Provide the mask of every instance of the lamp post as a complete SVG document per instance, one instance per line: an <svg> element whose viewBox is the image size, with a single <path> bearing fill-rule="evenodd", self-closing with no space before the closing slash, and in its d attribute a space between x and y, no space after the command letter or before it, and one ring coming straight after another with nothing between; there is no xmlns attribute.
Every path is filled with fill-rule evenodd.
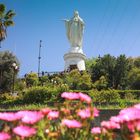
<svg viewBox="0 0 140 140"><path fill-rule="evenodd" d="M18 67L16 63L14 63L12 64L13 72L13 80L12 89L12 93L14 93L15 80L15 73L18 69Z"/></svg>
<svg viewBox="0 0 140 140"><path fill-rule="evenodd" d="M40 40L39 50L38 63L38 76L39 78L40 71L40 67L41 55L41 50L42 44L41 46L42 40Z"/></svg>

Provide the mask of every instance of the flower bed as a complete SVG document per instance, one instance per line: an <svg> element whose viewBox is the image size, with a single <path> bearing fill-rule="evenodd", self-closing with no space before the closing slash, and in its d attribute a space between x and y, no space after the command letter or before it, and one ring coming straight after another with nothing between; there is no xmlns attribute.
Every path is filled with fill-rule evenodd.
<svg viewBox="0 0 140 140"><path fill-rule="evenodd" d="M38 111L27 111L9 112L0 113L0 119L2 122L2 126L0 134L0 140L10 140L8 139L17 140L25 140L23 139L30 140L112 140L116 139L119 135L121 139L126 140L140 140L139 132L140 134L140 104L134 106L120 111L119 115L111 117L109 121L105 121L101 122L101 126L97 127L93 126L93 121L95 117L98 117L99 111L92 105L91 98L87 94L79 93L64 92L60 96L65 99L64 103L59 106L58 104L57 109L44 108Z"/></svg>

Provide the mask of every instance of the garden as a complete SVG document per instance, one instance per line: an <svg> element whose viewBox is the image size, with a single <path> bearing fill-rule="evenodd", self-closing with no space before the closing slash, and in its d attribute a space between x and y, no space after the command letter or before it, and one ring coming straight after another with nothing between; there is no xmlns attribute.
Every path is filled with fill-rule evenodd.
<svg viewBox="0 0 140 140"><path fill-rule="evenodd" d="M16 55L9 51L1 51L0 54L0 125L0 140L78 140L140 140L140 65L140 57L127 57L123 54L116 57L109 54L95 58L86 59L86 71L81 71L75 69L68 71L63 71L54 73L42 71L41 73L31 72L27 73L23 76L19 76L20 66L21 65ZM7 35L7 27L14 25L13 18L15 14L13 10L6 11L6 8L4 4L0 4L0 43L6 39ZM102 110L112 110L117 111L116 115L112 116L108 119L103 117L104 121L100 118Z"/></svg>
<svg viewBox="0 0 140 140"><path fill-rule="evenodd" d="M132 107L126 109L122 109L117 116L113 116L107 121L102 121L100 127L94 125L94 118L99 116L99 111L93 106L91 97L86 94L80 93L67 92L63 92L60 97L64 99L63 105L62 103L60 107L58 104L56 108L44 108L37 111L31 111L27 110L21 111L0 113L1 126L0 139L3 140L13 139L16 140L22 139L43 140L82 140L111 140L115 139L128 140L140 140L140 121L140 104L135 105Z"/></svg>

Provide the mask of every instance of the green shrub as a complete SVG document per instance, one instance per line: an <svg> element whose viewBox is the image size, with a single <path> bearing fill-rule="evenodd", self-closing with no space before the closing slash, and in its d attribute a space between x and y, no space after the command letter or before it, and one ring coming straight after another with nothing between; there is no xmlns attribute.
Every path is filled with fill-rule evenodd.
<svg viewBox="0 0 140 140"><path fill-rule="evenodd" d="M96 91L93 95L94 97L94 101L101 103L104 102L108 103L115 102L119 101L120 97L120 95L118 94L119 93L114 90L103 90L101 91Z"/></svg>
<svg viewBox="0 0 140 140"><path fill-rule="evenodd" d="M26 78L26 83L27 87L37 86L38 82L38 75L36 73L30 72L32 73L27 74L25 80Z"/></svg>
<svg viewBox="0 0 140 140"><path fill-rule="evenodd" d="M81 71L81 72L76 69L77 70L73 70L69 73L67 73L65 74L64 83L66 83L68 85L71 90L87 90L91 89L92 86L91 77L86 71Z"/></svg>
<svg viewBox="0 0 140 140"><path fill-rule="evenodd" d="M0 100L1 102L9 100L13 100L17 97L15 97L8 93L4 93L0 95Z"/></svg>
<svg viewBox="0 0 140 140"><path fill-rule="evenodd" d="M52 102L59 101L60 93L61 93L68 90L66 86L60 86L56 87L52 87L54 88L46 87L33 87L25 90L25 92L23 96L23 99L22 99L24 103L30 104L33 103L38 103L42 104L48 102Z"/></svg>
<svg viewBox="0 0 140 140"><path fill-rule="evenodd" d="M99 80L98 80L93 84L93 88L97 89L98 90L102 90L105 89L103 90L107 89L108 84L107 80L105 76L101 76Z"/></svg>
<svg viewBox="0 0 140 140"><path fill-rule="evenodd" d="M45 103L43 102L47 99L48 100L52 97L52 93L56 90L54 88L54 91L51 90L46 87L33 87L28 89L25 91L25 93L23 97L23 101L26 103Z"/></svg>
<svg viewBox="0 0 140 140"><path fill-rule="evenodd" d="M26 84L25 80L19 79L17 79L16 83L15 81L15 86L14 87L15 91L21 91L25 89L26 88Z"/></svg>
<svg viewBox="0 0 140 140"><path fill-rule="evenodd" d="M130 93L135 96L136 99L140 99L140 90L116 90L120 95L121 99L125 99L126 94Z"/></svg>
<svg viewBox="0 0 140 140"><path fill-rule="evenodd" d="M129 92L125 94L125 99L128 100L132 100L136 98L136 95L130 92Z"/></svg>

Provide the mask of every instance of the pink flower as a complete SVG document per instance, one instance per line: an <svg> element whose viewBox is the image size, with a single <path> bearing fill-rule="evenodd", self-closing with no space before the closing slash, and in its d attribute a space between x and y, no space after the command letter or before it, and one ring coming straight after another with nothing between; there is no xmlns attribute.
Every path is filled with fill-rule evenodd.
<svg viewBox="0 0 140 140"><path fill-rule="evenodd" d="M93 127L91 131L92 134L100 134L101 132L101 128L99 127Z"/></svg>
<svg viewBox="0 0 140 140"><path fill-rule="evenodd" d="M9 113L0 113L0 120L11 121L15 121L20 119L22 117L20 117L15 113L7 112Z"/></svg>
<svg viewBox="0 0 140 140"><path fill-rule="evenodd" d="M15 127L13 130L14 133L22 137L29 137L35 134L36 134L36 129L26 126L20 125L22 126Z"/></svg>
<svg viewBox="0 0 140 140"><path fill-rule="evenodd" d="M30 124L33 124L37 122L43 118L43 114L41 112L33 111L20 111L16 114L21 117L22 122Z"/></svg>
<svg viewBox="0 0 140 140"><path fill-rule="evenodd" d="M62 125L64 125L68 127L69 128L81 128L82 126L83 125L79 122L75 120L71 120L66 119L62 120Z"/></svg>
<svg viewBox="0 0 140 140"><path fill-rule="evenodd" d="M110 119L110 121L118 123L122 123L120 122L122 121L120 116L112 116Z"/></svg>
<svg viewBox="0 0 140 140"><path fill-rule="evenodd" d="M48 108L45 108L40 111L45 115L46 115L52 110Z"/></svg>
<svg viewBox="0 0 140 140"><path fill-rule="evenodd" d="M2 132L0 132L0 140L7 140L11 139L11 137L8 133Z"/></svg>
<svg viewBox="0 0 140 140"><path fill-rule="evenodd" d="M88 96L88 95L81 93L79 93L80 100L83 101L88 102L86 103L91 103L91 97Z"/></svg>
<svg viewBox="0 0 140 140"><path fill-rule="evenodd" d="M69 100L75 100L79 99L79 94L77 93L67 92L65 92L61 94L61 97Z"/></svg>
<svg viewBox="0 0 140 140"><path fill-rule="evenodd" d="M129 107L131 108L124 109L120 111L119 116L120 117L122 122L126 122L130 121L139 120L140 118L140 109L139 109L135 107Z"/></svg>
<svg viewBox="0 0 140 140"><path fill-rule="evenodd" d="M117 123L112 121L103 121L102 123L101 121L101 126L106 128L107 129L119 129L120 127L121 126Z"/></svg>
<svg viewBox="0 0 140 140"><path fill-rule="evenodd" d="M135 121L136 127L137 130L140 131L140 119L139 121Z"/></svg>
<svg viewBox="0 0 140 140"><path fill-rule="evenodd" d="M48 119L52 120L53 119L57 119L59 116L59 112L57 111L50 111L47 116L48 118Z"/></svg>
<svg viewBox="0 0 140 140"><path fill-rule="evenodd" d="M137 104L133 106L136 107L134 108L140 109L140 104Z"/></svg>
<svg viewBox="0 0 140 140"><path fill-rule="evenodd" d="M135 123L130 121L131 122L127 122L127 126L130 131L133 132L134 132L135 128Z"/></svg>
<svg viewBox="0 0 140 140"><path fill-rule="evenodd" d="M99 110L98 109L94 107L93 113L94 115L94 117L98 117L99 115Z"/></svg>
<svg viewBox="0 0 140 140"><path fill-rule="evenodd" d="M136 131L134 130L140 131L140 120L136 121L131 121L127 122L127 126L130 131L132 132Z"/></svg>
<svg viewBox="0 0 140 140"><path fill-rule="evenodd" d="M91 117L91 113L90 108L88 108L78 111L77 115L81 117L83 119L85 119Z"/></svg>

